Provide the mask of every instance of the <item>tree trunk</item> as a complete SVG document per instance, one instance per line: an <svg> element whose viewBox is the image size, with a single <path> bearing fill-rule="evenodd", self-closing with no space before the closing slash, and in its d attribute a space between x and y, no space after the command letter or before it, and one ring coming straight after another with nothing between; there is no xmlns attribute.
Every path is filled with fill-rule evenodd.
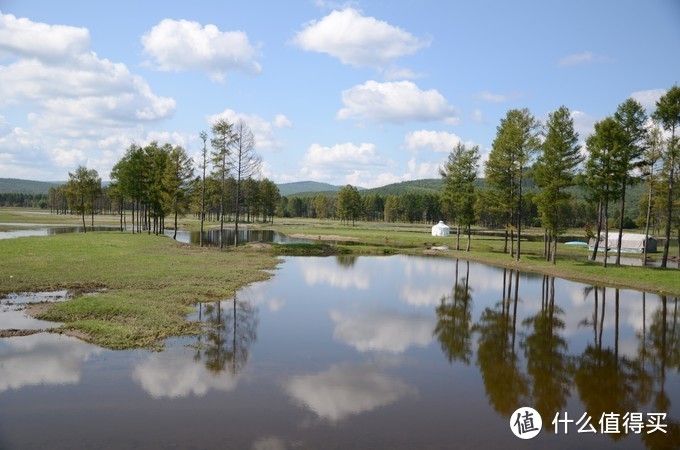
<svg viewBox="0 0 680 450"><path fill-rule="evenodd" d="M219 239L220 249L224 247L223 237L224 231L224 200L225 178L223 171L222 178L222 182L220 198L220 235Z"/></svg>
<svg viewBox="0 0 680 450"><path fill-rule="evenodd" d="M645 231L644 257L643 261L643 265L646 265L647 261L648 246L649 234L649 224L650 220L652 199L653 191L653 166L650 173L650 185L649 189L647 210L646 214Z"/></svg>
<svg viewBox="0 0 680 450"><path fill-rule="evenodd" d="M456 247L456 251L459 251L460 249L460 224L458 221L457 226L457 232Z"/></svg>
<svg viewBox="0 0 680 450"><path fill-rule="evenodd" d="M605 235L605 244L603 265L606 269L607 263L609 247L608 230L609 232L608 217L608 201L609 200L605 199L604 206L604 213Z"/></svg>
<svg viewBox="0 0 680 450"><path fill-rule="evenodd" d="M592 261L596 261L597 251L598 251L602 228L602 220L603 210L602 199L600 199L598 206L598 223L596 239L593 250L593 253L591 259Z"/></svg>
<svg viewBox="0 0 680 450"><path fill-rule="evenodd" d="M622 190L620 208L619 227L617 248L616 265L620 265L621 249L622 241L623 227L625 207L626 184L624 180Z"/></svg>
<svg viewBox="0 0 680 450"><path fill-rule="evenodd" d="M240 184L241 178L239 173L237 178L236 189L236 203L235 224L234 243L235 247L238 247L239 241L239 234L238 227L239 223L240 203Z"/></svg>
<svg viewBox="0 0 680 450"><path fill-rule="evenodd" d="M512 228L510 231L510 255L512 259L514 256L514 231Z"/></svg>
<svg viewBox="0 0 680 450"><path fill-rule="evenodd" d="M557 205L554 206L553 229L551 235L553 240L552 245L552 264L556 266L556 259L557 247L559 224L559 209ZM559 196L559 189L558 194Z"/></svg>
<svg viewBox="0 0 680 450"><path fill-rule="evenodd" d="M84 201L81 201L81 211L83 228L83 232L85 233L87 232L86 227L85 216L85 212Z"/></svg>
<svg viewBox="0 0 680 450"><path fill-rule="evenodd" d="M471 241L471 228L469 224L468 223L467 232L467 239L466 252L468 252L470 251Z"/></svg>
<svg viewBox="0 0 680 450"><path fill-rule="evenodd" d="M205 193L206 189L205 182L205 168L204 168L201 203L200 222L200 247L204 247L204 237L203 232L204 234L205 209Z"/></svg>
<svg viewBox="0 0 680 450"><path fill-rule="evenodd" d="M503 252L504 254L508 252L508 231L507 227L506 227L504 235L504 245Z"/></svg>
<svg viewBox="0 0 680 450"><path fill-rule="evenodd" d="M521 232L522 210L522 170L520 166L520 171L518 198L517 223L517 251L516 260L520 262L521 254Z"/></svg>
<svg viewBox="0 0 680 450"><path fill-rule="evenodd" d="M173 239L176 240L178 223L178 214L177 210L175 210L174 219L174 228Z"/></svg>
<svg viewBox="0 0 680 450"><path fill-rule="evenodd" d="M667 216L665 234L664 252L663 255L661 265L662 268L666 268L668 259L671 236L672 215L673 203L673 189L674 167L675 163L674 158L671 158L670 171L668 183L667 210Z"/></svg>

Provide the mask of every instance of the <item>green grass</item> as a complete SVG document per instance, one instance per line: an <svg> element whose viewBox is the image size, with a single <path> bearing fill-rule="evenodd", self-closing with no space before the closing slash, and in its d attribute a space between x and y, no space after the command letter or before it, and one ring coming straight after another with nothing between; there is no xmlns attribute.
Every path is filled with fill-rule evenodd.
<svg viewBox="0 0 680 450"><path fill-rule="evenodd" d="M40 315L41 319L64 322L62 329L85 334L87 339L105 347L117 349L124 348L158 346L164 338L195 332L194 324L187 322L186 316L195 302L229 299L241 286L270 277L266 270L275 268L277 261L271 254L246 247L227 251L194 247L178 243L166 237L141 234L102 232L104 233L66 234L44 237L0 240L0 293L67 289L80 293L98 291L95 295L83 295L67 302L56 304Z"/></svg>
<svg viewBox="0 0 680 450"><path fill-rule="evenodd" d="M601 263L587 261L587 249L558 244L557 265L553 265L542 258L543 242L522 241L522 257L519 263L503 252L503 239L498 237L472 235L471 252L450 250L433 252L438 255L472 260L494 265L515 268L600 285L608 285L675 295L680 295L680 270L648 267L610 266L604 269ZM312 236L337 236L360 239L350 245L338 244L335 248L341 253L364 254L390 254L395 253L418 254L429 253L431 247L445 245L455 249L456 238L453 234L448 237L431 237L429 225L397 224L390 224L371 222L357 222L355 226L342 224L337 221L321 220L290 219L277 221L273 226L269 224L265 228L271 228L287 234L306 234ZM677 255L677 241L671 245L671 255ZM461 235L461 248L465 248L466 238ZM528 233L541 233L541 230L529 230ZM677 262L668 262L673 267L677 267ZM660 260L660 252L652 256ZM583 233L578 230L573 230L571 234Z"/></svg>

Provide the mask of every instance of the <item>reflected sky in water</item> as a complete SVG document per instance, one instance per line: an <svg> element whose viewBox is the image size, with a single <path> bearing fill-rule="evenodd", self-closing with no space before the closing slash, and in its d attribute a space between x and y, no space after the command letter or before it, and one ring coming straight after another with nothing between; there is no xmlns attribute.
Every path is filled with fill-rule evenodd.
<svg viewBox="0 0 680 450"><path fill-rule="evenodd" d="M524 274L479 264L432 257L343 257L286 258L272 279L241 290L235 298L199 306L190 319L202 322L202 335L169 341L164 352L132 351L112 352L69 338L43 334L0 340L0 448L42 447L153 448L459 448L482 447L528 448L528 444L552 448L653 448L680 443L680 332L678 299L626 290L604 289L533 274ZM667 412L668 433L632 436L595 434L554 434L551 421L558 410L577 419L587 411L596 425L603 412ZM511 413L520 406L530 406L542 413L545 430L529 444L514 437L508 424Z"/></svg>

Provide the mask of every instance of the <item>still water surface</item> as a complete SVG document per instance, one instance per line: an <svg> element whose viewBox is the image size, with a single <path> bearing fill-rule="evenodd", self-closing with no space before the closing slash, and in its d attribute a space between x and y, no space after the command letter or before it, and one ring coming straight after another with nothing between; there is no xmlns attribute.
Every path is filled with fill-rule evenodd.
<svg viewBox="0 0 680 450"><path fill-rule="evenodd" d="M248 287L224 302L200 305L192 318L206 323L203 336L168 341L164 351L109 351L68 337L43 333L0 340L0 448L236 448L240 449L361 448L677 448L680 444L680 332L678 299L625 290L594 288L578 283L441 258L394 256L390 257L287 257L272 279ZM667 433L600 433L602 413L626 414L664 412ZM513 435L508 421L519 406L531 406L543 416L544 430L531 441L522 441ZM557 412L577 420L587 413L598 433L579 433L576 425L555 435L551 422Z"/></svg>

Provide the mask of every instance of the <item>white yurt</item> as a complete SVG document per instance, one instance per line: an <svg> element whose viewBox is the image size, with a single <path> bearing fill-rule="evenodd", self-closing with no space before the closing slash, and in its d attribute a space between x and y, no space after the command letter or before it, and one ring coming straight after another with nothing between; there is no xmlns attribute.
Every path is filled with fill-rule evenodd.
<svg viewBox="0 0 680 450"><path fill-rule="evenodd" d="M432 227L432 236L449 236L450 230L449 226L446 225L443 221L439 221L439 223L433 226Z"/></svg>

